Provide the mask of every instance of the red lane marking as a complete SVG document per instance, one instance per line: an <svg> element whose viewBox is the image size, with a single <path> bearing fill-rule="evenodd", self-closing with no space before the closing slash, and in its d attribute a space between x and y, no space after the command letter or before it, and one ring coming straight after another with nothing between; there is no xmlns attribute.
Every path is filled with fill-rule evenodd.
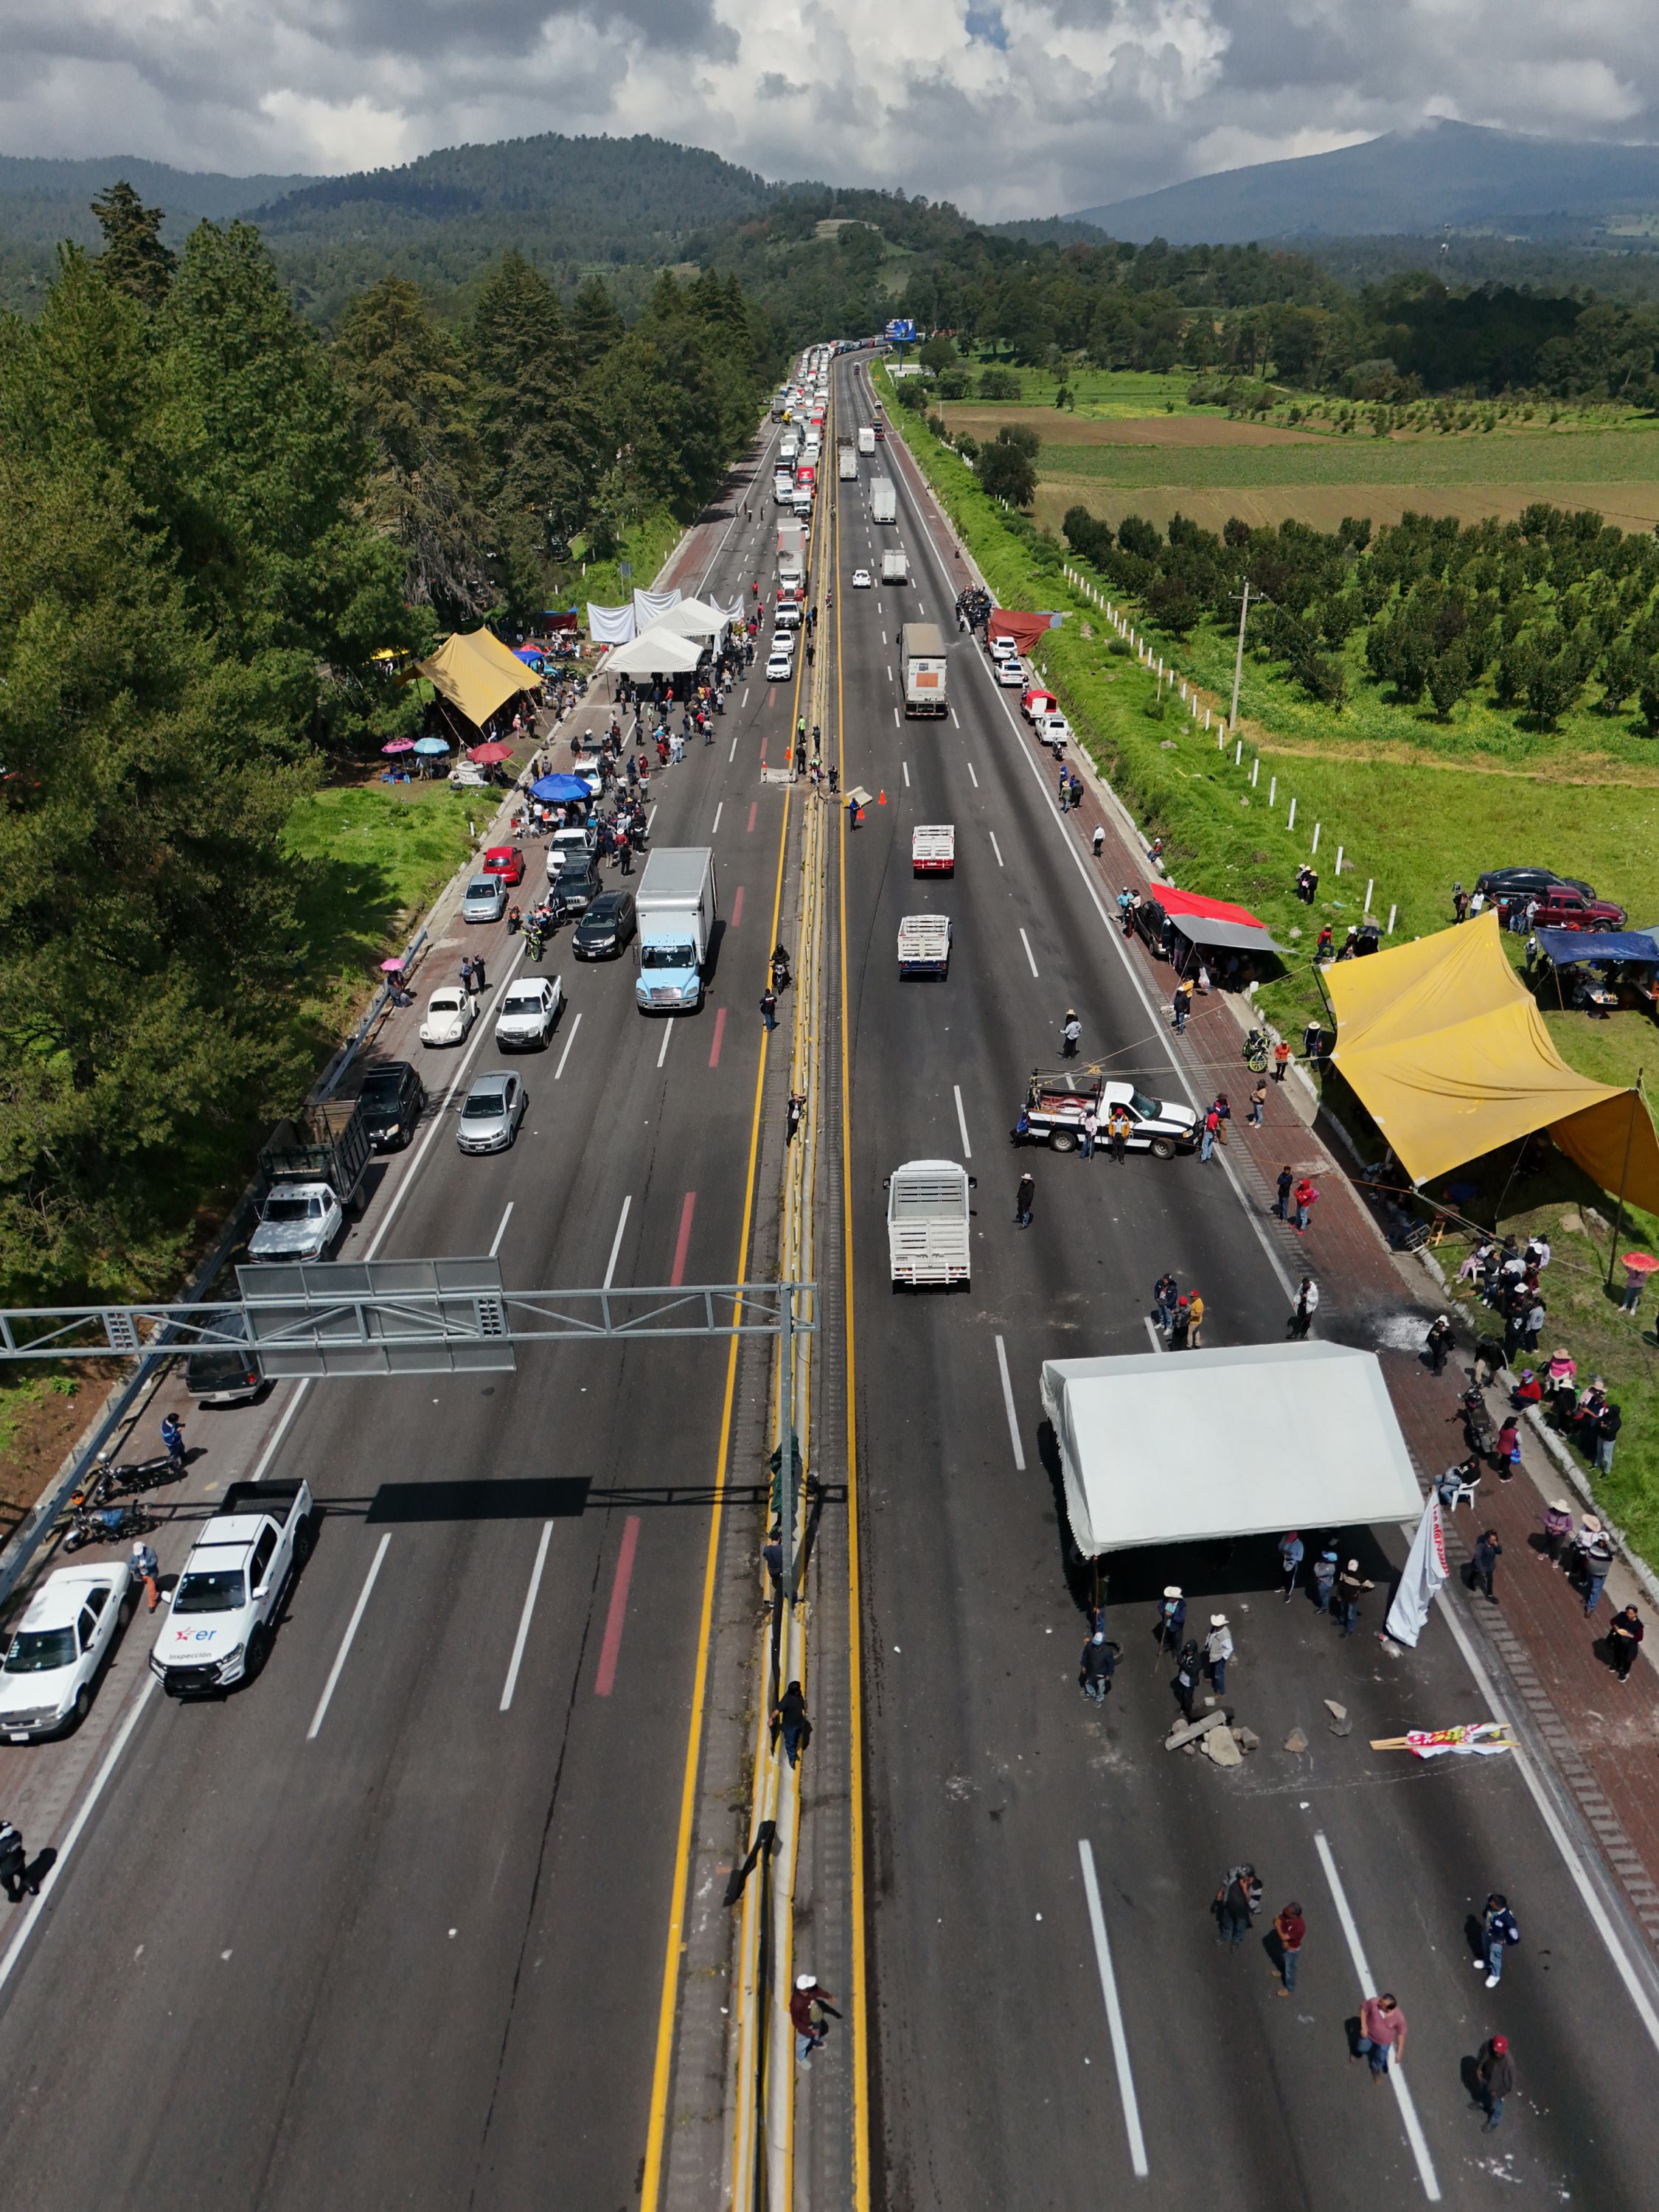
<svg viewBox="0 0 1659 2212"><path fill-rule="evenodd" d="M726 1008L717 1009L709 1065L711 1068L718 1066L720 1059L726 1015Z"/></svg>
<svg viewBox="0 0 1659 2212"><path fill-rule="evenodd" d="M744 888L739 885L735 893L731 916L731 927L735 928L740 921L744 896Z"/></svg>
<svg viewBox="0 0 1659 2212"><path fill-rule="evenodd" d="M671 1279L671 1286L678 1286L683 1282L696 1200L696 1192L689 1192L685 1194Z"/></svg>
<svg viewBox="0 0 1659 2212"><path fill-rule="evenodd" d="M751 802L748 823L748 832L752 833L755 828L757 809L757 801Z"/></svg>
<svg viewBox="0 0 1659 2212"><path fill-rule="evenodd" d="M629 1516L626 1521L615 1575L595 1687L599 1696L610 1696L613 1687L625 1620L627 1599L641 1522L638 1516Z"/></svg>

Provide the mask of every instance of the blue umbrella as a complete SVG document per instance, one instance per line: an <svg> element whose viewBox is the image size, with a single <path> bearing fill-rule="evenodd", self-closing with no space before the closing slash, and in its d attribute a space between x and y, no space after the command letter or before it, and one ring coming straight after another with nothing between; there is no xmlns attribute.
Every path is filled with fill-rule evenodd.
<svg viewBox="0 0 1659 2212"><path fill-rule="evenodd" d="M583 779L567 774L559 773L544 776L531 787L532 796L544 802L565 802L588 799L592 795L592 786Z"/></svg>
<svg viewBox="0 0 1659 2212"><path fill-rule="evenodd" d="M414 750L423 755L446 754L450 749L447 741L429 736L416 742Z"/></svg>

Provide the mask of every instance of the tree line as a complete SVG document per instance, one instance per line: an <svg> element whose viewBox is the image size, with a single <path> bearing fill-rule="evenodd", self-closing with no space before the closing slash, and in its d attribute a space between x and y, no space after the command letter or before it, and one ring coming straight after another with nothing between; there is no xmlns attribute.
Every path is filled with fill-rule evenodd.
<svg viewBox="0 0 1659 2212"><path fill-rule="evenodd" d="M728 279L663 280L631 328L594 283L568 313L528 263L507 256L463 331L440 329L407 282L391 277L362 295L331 346L296 313L254 228L202 222L176 255L161 239L161 216L119 185L98 203L105 252L67 246L38 318L0 322L0 1275L9 1303L74 1291L117 1297L155 1289L177 1265L204 1188L302 1095L324 1048L294 1013L308 869L283 850L283 828L329 754L374 751L421 711L390 672L452 626L519 608L538 614L576 531L599 542L649 507L692 511L753 429L767 376L750 307Z"/></svg>
<svg viewBox="0 0 1659 2212"><path fill-rule="evenodd" d="M1489 519L1474 525L1411 514L1374 534L1369 520L1345 520L1335 532L1321 532L1294 520L1257 529L1234 517L1218 536L1176 514L1164 534L1140 516L1126 515L1115 531L1079 505L1063 518L1066 542L1115 593L1138 599L1160 629L1181 638L1206 620L1230 632L1239 622L1238 596L1247 580L1257 605L1248 623L1250 647L1261 659L1280 663L1310 696L1335 708L1346 703L1352 676L1347 641L1363 633L1365 674L1401 705L1417 707L1427 696L1443 722L1474 688L1489 682L1494 704L1547 731L1595 684L1599 711L1616 717L1635 701L1650 738L1659 736L1659 542L1650 534L1620 532L1592 511L1572 513L1538 501L1511 523Z"/></svg>

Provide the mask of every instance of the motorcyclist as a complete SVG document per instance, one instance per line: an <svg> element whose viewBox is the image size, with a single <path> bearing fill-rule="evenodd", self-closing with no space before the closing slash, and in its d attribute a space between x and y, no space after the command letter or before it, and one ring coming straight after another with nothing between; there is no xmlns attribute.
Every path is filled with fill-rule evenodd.
<svg viewBox="0 0 1659 2212"><path fill-rule="evenodd" d="M790 978L790 962L787 950L781 940L775 948L771 959L771 973L774 990L780 991L787 987Z"/></svg>

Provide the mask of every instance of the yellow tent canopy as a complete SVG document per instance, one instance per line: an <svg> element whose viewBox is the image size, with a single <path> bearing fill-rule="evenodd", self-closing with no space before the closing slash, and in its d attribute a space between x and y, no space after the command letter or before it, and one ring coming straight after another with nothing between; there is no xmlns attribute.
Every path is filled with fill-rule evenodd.
<svg viewBox="0 0 1659 2212"><path fill-rule="evenodd" d="M417 668L468 720L481 729L493 714L516 694L530 688L538 681L532 672L484 627L471 634L453 634L429 659L416 663Z"/></svg>
<svg viewBox="0 0 1659 2212"><path fill-rule="evenodd" d="M1503 951L1496 915L1488 911L1475 921L1379 954L1332 966L1325 977L1340 1028L1331 1056L1414 1182L1419 1182L1546 1127L1559 1148L1607 1192L1620 1191L1644 1210L1659 1212L1659 1140L1640 1093L1598 1083L1570 1069L1556 1052L1537 1008Z"/></svg>

